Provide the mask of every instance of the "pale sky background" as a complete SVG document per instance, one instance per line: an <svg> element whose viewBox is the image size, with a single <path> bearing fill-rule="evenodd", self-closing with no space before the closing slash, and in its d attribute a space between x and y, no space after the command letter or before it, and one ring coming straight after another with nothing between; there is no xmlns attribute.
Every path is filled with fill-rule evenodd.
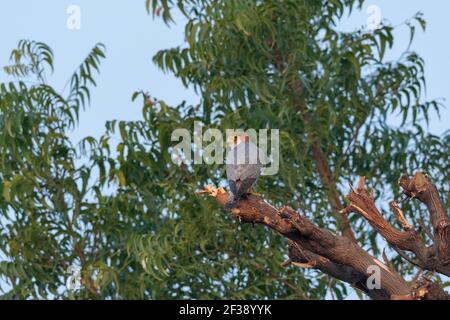
<svg viewBox="0 0 450 320"><path fill-rule="evenodd" d="M57 0L18 0L12 1L0 0L0 66L7 65L10 51L16 44L19 39L30 39L44 42L51 46L55 54L55 72L50 82L57 88L62 89L70 76L94 45L99 41L107 46L107 59L103 61L100 75L95 77L99 86L92 90L92 106L82 114L79 127L71 135L75 142L88 135L99 137L104 131L105 122L112 119L129 120L141 120L141 102L131 103L130 97L134 91L142 89L170 104L177 104L184 100L193 103L199 100L191 90L186 90L179 81L169 74L162 73L153 63L151 59L158 50L183 44L183 20L169 28L159 19L154 20L146 13L144 0ZM421 0L378 0L366 2L362 12L356 14L342 24L342 30L351 30L366 24L368 16L366 10L370 4L380 6L382 19L388 19L395 25L411 17L418 11L423 11L428 22L428 28L426 33L419 32L413 46L426 60L426 77L428 84L428 98L446 98L450 102L450 1L446 0L425 1ZM65 26L68 18L67 8L71 5L78 5L81 10L81 30L70 30ZM398 57L407 46L409 39L407 27L402 27L397 34L396 48L389 57ZM439 134L450 128L450 108L442 112L442 121L432 121L430 131ZM0 71L0 83L7 78Z"/></svg>
<svg viewBox="0 0 450 320"><path fill-rule="evenodd" d="M154 20L145 10L145 0L39 0L0 0L0 66L7 65L10 52L16 45L19 39L29 39L47 43L53 49L55 56L55 72L51 78L51 84L61 90L73 72L95 44L100 41L107 46L106 59L102 62L100 75L94 76L99 86L91 90L92 98L91 107L81 114L79 126L71 135L75 143L84 137L90 135L98 138L105 130L105 122L112 119L127 120L141 120L141 102L131 103L131 96L134 91L141 90L147 91L152 95L173 105L185 100L191 103L198 101L193 91L185 89L180 82L171 75L162 73L152 62L152 57L158 50L182 45L184 24L180 16L177 23L169 28L159 19ZM450 99L450 0L375 0L366 2L362 12L354 14L350 19L345 19L341 26L342 30L352 30L366 24L368 16L366 10L369 5L377 5L381 10L382 18L390 21L396 25L411 17L418 11L422 11L428 23L427 32L418 32L412 48L426 60L427 98L445 98L448 106ZM389 53L389 58L397 58L406 48L409 41L409 33L407 27L402 27L396 34L395 49ZM432 133L441 134L450 128L450 107L442 111L442 118L439 122L435 116L429 125ZM67 8L71 5L78 5L81 10L81 30L70 30L65 26L68 18ZM0 83L9 80L0 71Z"/></svg>

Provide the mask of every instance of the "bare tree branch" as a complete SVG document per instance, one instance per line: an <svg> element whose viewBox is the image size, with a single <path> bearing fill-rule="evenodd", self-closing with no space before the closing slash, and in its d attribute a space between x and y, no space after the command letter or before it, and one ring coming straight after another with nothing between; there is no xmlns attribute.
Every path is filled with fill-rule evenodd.
<svg viewBox="0 0 450 320"><path fill-rule="evenodd" d="M231 210L232 215L244 223L263 224L283 235L298 245L298 247L314 254L298 261L314 262L314 267L321 270L362 290L372 298L387 299L394 295L407 295L411 292L409 285L396 273L391 270L380 261L371 256L353 241L347 237L332 234L328 231L316 226L308 219L289 208L277 209L267 203L259 197L250 194L246 199L241 200L237 208ZM369 289L366 284L367 280L372 274L369 269L375 265L380 269L381 289ZM207 186L204 192L212 195L223 208L228 201L228 193L222 189L217 189ZM295 261L293 256L291 261ZM325 257L327 260L320 259Z"/></svg>
<svg viewBox="0 0 450 320"><path fill-rule="evenodd" d="M354 212L363 216L379 234L385 238L394 248L405 251L409 251L415 254L417 261L409 259L409 261L426 269L432 271L437 271L445 275L450 276L450 266L447 259L447 252L449 244L448 231L448 219L439 200L437 189L429 183L427 178L418 172L414 179L421 179L420 181L403 178L400 180L400 184L404 189L406 194L411 197L415 197L428 205L435 232L438 237L433 237L438 239L433 246L427 247L419 232L412 227L407 221L402 211L395 202L391 202L391 208L394 212L404 231L398 230L385 220L375 205L373 195L369 194L365 186L365 177L360 177L357 189L352 189L348 197L351 204L342 211L346 213ZM404 254L401 256L406 259Z"/></svg>
<svg viewBox="0 0 450 320"><path fill-rule="evenodd" d="M426 205L430 215L430 219L434 233L434 244L435 244L438 257L442 265L449 266L450 262L450 221L440 199L438 191L435 185L430 182L427 176L419 172L417 172L412 179L403 175L398 182L403 189L405 194L411 198L415 198Z"/></svg>
<svg viewBox="0 0 450 320"><path fill-rule="evenodd" d="M437 284L428 279L416 279L411 283L406 282L394 269L384 253L385 264L363 250L351 237L336 235L313 224L310 220L288 207L277 209L256 195L249 195L240 200L237 207L231 210L231 214L241 222L264 225L288 238L289 260L283 266L293 265L299 267L319 270L336 279L343 281L360 290L373 299L413 300L422 299L449 299L449 295ZM348 198L351 204L340 211L344 216L352 212L362 215L378 233L385 238L402 257L419 268L450 275L450 268L447 257L449 244L448 239L448 218L439 199L436 187L430 183L426 177L417 173L413 179L402 177L400 184L408 196L416 198L426 204L429 209L436 241L431 247L427 247L421 236L407 220L403 212L396 202L390 202L391 209L404 231L396 229L385 220L375 205L373 193L367 191L364 177L360 178L356 190L352 187ZM228 200L228 193L222 188L217 189L207 185L202 192L215 198L218 204L224 208ZM370 268L377 266L381 280L379 289L368 285L368 280L372 275ZM413 252L415 259L408 257L405 251Z"/></svg>

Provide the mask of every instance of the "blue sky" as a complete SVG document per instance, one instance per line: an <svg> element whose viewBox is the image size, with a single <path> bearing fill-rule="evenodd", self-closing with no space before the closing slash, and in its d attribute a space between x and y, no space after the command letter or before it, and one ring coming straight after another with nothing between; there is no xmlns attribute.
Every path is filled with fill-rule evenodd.
<svg viewBox="0 0 450 320"><path fill-rule="evenodd" d="M141 103L131 103L130 97L133 92L141 89L171 104L177 104L183 100L194 102L199 100L192 91L184 88L181 83L171 75L163 73L154 66L151 59L158 50L183 44L183 19L179 16L178 23L169 28L159 19L154 20L146 13L144 0L123 1L119 0L42 0L38 1L26 0L2 1L0 5L0 66L7 64L10 51L16 44L19 39L30 39L45 42L53 48L55 55L55 72L51 81L56 88L62 89L71 74L93 46L99 41L107 46L107 59L103 62L100 75L96 77L99 86L92 91L92 106L82 114L79 127L71 135L75 142L87 135L100 136L104 131L104 125L107 120L117 119L124 120L136 120L141 118ZM444 0L423 1L419 0L377 0L366 2L362 12L355 14L340 25L343 30L351 30L366 24L368 16L366 10L369 5L377 5L381 10L382 18L389 20L395 25L411 17L418 11L423 11L428 22L427 33L419 33L412 48L417 51L425 58L428 87L428 98L446 98L450 102L450 43L449 39L450 23L447 14L450 10L450 1ZM71 5L77 5L81 10L81 30L69 30L66 25L68 17L67 8ZM409 38L407 27L402 27L396 33L396 48L389 56L396 59L407 46ZM450 108L442 111L442 118L439 123L435 117L431 124L431 132L439 134L450 128ZM0 73L0 82L8 79Z"/></svg>

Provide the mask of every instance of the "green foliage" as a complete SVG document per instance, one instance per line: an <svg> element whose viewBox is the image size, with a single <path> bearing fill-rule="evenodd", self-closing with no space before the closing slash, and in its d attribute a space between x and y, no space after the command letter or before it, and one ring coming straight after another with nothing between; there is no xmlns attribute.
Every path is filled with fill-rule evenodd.
<svg viewBox="0 0 450 320"><path fill-rule="evenodd" d="M131 98L143 100L143 119L135 122L113 121L106 123L106 133L99 139L88 137L75 146L66 136L78 121L79 111L89 103L90 88L96 84L93 74L104 57L103 45L96 46L68 82L69 94L59 93L48 84L45 71L53 68L53 54L47 45L22 40L12 54L13 65L4 69L19 80L0 85L0 250L2 254L0 277L8 284L4 290L5 298L92 298L96 299L169 298L282 298L287 299L322 298L329 292L341 299L348 294L346 286L317 272L280 267L286 256L286 240L268 230L238 223L218 208L214 201L199 197L194 193L208 183L221 184L224 174L223 167L207 165L176 165L171 160L171 132L178 127L192 131L194 121L202 121L206 128L275 128L281 131L280 174L258 180L257 190L273 205L289 205L305 212L320 226L336 229L324 187L320 182L314 161L310 154L307 130L313 130L320 140L322 149L328 158L341 192L346 194L348 182L363 174L381 199L399 197L397 180L401 174L419 169L429 173L441 191L448 206L450 168L448 164L450 133L438 138L422 128L430 113L442 107L439 101L424 101L424 62L415 52L406 51L398 61L385 61L385 52L393 46L393 26L385 25L374 33L361 30L349 33L338 32L335 25L343 15L362 6L362 1L348 0L319 1L275 0L191 0L187 1L147 0L147 10L171 23L173 10L180 10L187 17L185 46L160 51L153 59L162 70L175 74L185 85L193 86L202 98L199 105L168 106L162 100L154 101L145 93L137 92ZM352 225L362 246L379 255L383 245L363 220L352 215ZM312 123L306 128L296 106L298 97L289 85L294 79L301 79ZM82 290L72 292L66 289L67 270L70 265L81 265L83 278ZM419 14L404 25L410 28L412 41L417 25L425 27L424 19ZM274 49L280 52L284 67L282 72L274 59ZM407 276L413 270L396 260L396 267ZM38 83L31 85L22 78L37 77ZM407 212L418 215L420 211L406 204ZM393 117L400 118L401 126L390 125ZM111 138L118 135L119 143L111 143Z"/></svg>

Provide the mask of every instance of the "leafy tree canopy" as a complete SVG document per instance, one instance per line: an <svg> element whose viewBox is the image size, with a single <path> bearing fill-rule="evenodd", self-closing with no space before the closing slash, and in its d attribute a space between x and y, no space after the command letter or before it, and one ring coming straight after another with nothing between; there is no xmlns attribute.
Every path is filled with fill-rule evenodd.
<svg viewBox="0 0 450 320"><path fill-rule="evenodd" d="M11 55L11 64L4 69L15 80L0 84L0 273L4 298L71 298L118 299L223 298L238 299L261 298L324 298L329 291L340 299L350 294L346 285L317 271L281 266L287 255L285 239L268 230L237 223L212 201L194 194L206 184L223 183L224 167L216 165L177 165L171 161L171 135L174 129L185 128L192 132L195 121L201 121L206 128L228 129L269 128L280 129L280 170L278 174L259 179L256 189L272 205L296 207L320 226L337 233L344 229L336 214L335 194L341 202L350 182L360 175L365 176L377 199L400 198L398 179L401 174L419 169L428 173L445 198L446 208L450 205L449 131L440 137L429 133L425 126L432 112L439 112L442 106L439 101L425 99L424 62L418 54L407 50L396 61L386 61L385 54L394 45L393 26L386 24L376 31L340 32L336 26L343 15L361 8L363 0L319 0L187 0L147 0L147 10L170 24L174 10L180 11L187 17L184 46L159 51L153 60L161 69L178 77L184 85L194 87L201 98L200 104L171 106L143 92L136 92L131 98L143 100L142 121L113 121L106 123L106 133L98 139L87 137L76 145L67 135L78 124L78 115L88 104L105 49L101 44L95 46L70 79L68 93L61 93L47 83L53 69L53 52L46 44L21 40ZM376 256L380 255L385 245L360 217L351 214L350 223L360 245ZM81 289L72 291L66 288L69 266L81 266ZM413 275L414 268L392 252L394 267L404 276ZM425 28L425 22L420 13L400 27L410 28L412 41L417 27ZM327 159L328 171L319 170L318 151ZM417 210L405 210L416 215L409 218L428 220ZM401 125L394 127L388 119L401 118ZM120 136L119 143L112 143L111 136ZM412 209L416 204L411 202L404 205Z"/></svg>

